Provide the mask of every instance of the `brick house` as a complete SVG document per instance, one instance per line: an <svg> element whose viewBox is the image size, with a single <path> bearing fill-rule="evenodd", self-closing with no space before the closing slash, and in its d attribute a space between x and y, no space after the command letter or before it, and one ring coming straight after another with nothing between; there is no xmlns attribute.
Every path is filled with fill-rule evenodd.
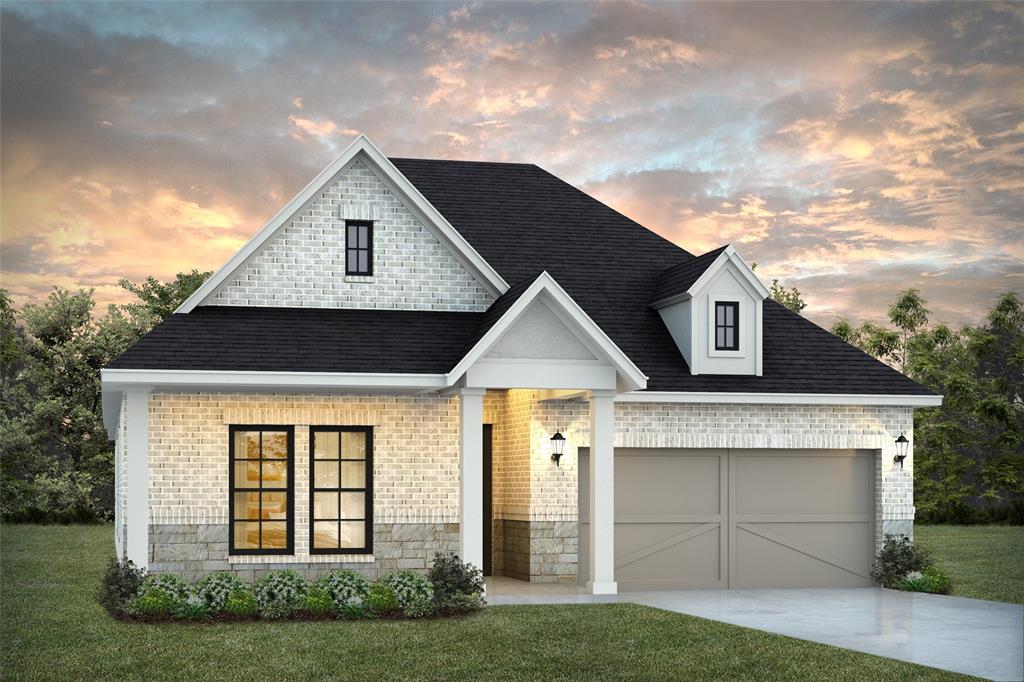
<svg viewBox="0 0 1024 682"><path fill-rule="evenodd" d="M312 575L342 566L373 574L398 568L425 569L436 551L455 551L490 574L540 582L579 582L598 594L634 587L828 585L867 585L870 561L885 533L912 534L912 411L942 399L778 304L731 246L695 257L534 165L390 159L361 136L284 208L175 313L102 371L105 423L116 443L115 551L150 570L190 575L229 569L248 577L286 566ZM899 435L911 441L904 461L897 461Z"/></svg>

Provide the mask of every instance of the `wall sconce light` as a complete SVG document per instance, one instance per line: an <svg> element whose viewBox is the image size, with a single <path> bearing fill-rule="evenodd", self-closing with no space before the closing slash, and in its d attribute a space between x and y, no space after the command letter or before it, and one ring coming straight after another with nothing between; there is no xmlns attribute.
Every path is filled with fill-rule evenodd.
<svg viewBox="0 0 1024 682"><path fill-rule="evenodd" d="M897 453L894 457L894 463L899 463L901 469L903 469L903 463L906 457L907 450L909 445L909 441L902 431L901 434L895 440L895 444L897 449Z"/></svg>
<svg viewBox="0 0 1024 682"><path fill-rule="evenodd" d="M557 468L560 464L560 460L564 453L564 448L566 440L564 436L559 432L558 431L551 437L552 449L551 459L555 462Z"/></svg>

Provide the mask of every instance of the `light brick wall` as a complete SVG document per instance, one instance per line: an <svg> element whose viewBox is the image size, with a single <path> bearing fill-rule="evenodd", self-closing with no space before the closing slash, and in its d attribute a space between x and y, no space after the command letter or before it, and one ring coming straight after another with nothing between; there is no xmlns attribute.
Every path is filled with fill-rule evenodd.
<svg viewBox="0 0 1024 682"><path fill-rule="evenodd" d="M289 223L281 228L233 278L204 300L203 304L225 305L463 311L478 312L488 309L494 298L421 221L399 199L370 168L360 161L340 171L332 183ZM345 236L344 223L346 219L374 220L373 277L345 277Z"/></svg>
<svg viewBox="0 0 1024 682"><path fill-rule="evenodd" d="M879 451L875 475L876 507L875 511L876 539L879 546L885 533L898 533L912 536L913 506L913 409L904 407L791 405L739 405L652 403L617 403L615 407L615 446L634 448L727 448L832 449L866 449ZM589 415L586 403L554 402L540 404L543 423L549 428L556 424L568 424L570 444L574 462L578 461L575 449L589 446ZM912 442L903 469L893 462L895 439L903 431ZM577 483L565 478L561 492L548 494L548 499L568 499L576 495Z"/></svg>
<svg viewBox="0 0 1024 682"><path fill-rule="evenodd" d="M309 424L374 426L374 523L458 523L458 398L431 396L368 397L319 395L255 395L176 393L153 393L150 403L150 522L155 525L220 524L228 523L228 424L295 425L294 511L295 521L295 555L291 557L248 556L231 558L234 564L332 560L329 556L309 555Z"/></svg>

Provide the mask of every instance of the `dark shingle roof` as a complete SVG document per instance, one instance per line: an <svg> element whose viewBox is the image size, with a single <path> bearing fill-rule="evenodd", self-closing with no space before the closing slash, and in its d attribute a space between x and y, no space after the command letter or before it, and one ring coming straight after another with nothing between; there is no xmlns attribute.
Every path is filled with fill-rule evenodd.
<svg viewBox="0 0 1024 682"><path fill-rule="evenodd" d="M356 310L197 307L192 313L172 316L109 366L115 368L214 369L436 373L448 371L545 269L649 378L648 391L673 391L856 393L919 395L929 391L769 299L764 306L764 376L693 375L650 301L669 276L676 287L699 259L539 167L521 164L391 159L402 172L512 287L486 314Z"/></svg>
<svg viewBox="0 0 1024 682"><path fill-rule="evenodd" d="M107 366L113 369L138 369L268 371L424 373L443 373L451 370L462 356L466 342L480 327L484 313L256 307L201 306L189 313L171 315L137 343Z"/></svg>
<svg viewBox="0 0 1024 682"><path fill-rule="evenodd" d="M687 291L714 262L717 257L726 249L727 245L713 250L685 262L665 269L661 274L658 285L650 298L652 304Z"/></svg>

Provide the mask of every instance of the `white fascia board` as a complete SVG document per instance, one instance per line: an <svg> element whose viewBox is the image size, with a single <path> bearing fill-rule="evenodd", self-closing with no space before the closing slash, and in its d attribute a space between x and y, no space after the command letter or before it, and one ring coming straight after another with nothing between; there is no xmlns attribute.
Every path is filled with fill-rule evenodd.
<svg viewBox="0 0 1024 682"><path fill-rule="evenodd" d="M455 384L471 366L480 360L539 295L547 293L552 303L557 304L558 310L549 305L556 314L563 313L563 321L568 321L585 335L627 381L633 391L645 387L648 378L545 270L539 276L448 374L448 384Z"/></svg>
<svg viewBox="0 0 1024 682"><path fill-rule="evenodd" d="M705 392L657 392L639 391L618 395L616 400L620 402L661 403L759 404L804 405L846 405L879 406L932 407L941 405L943 396L929 395L840 394Z"/></svg>
<svg viewBox="0 0 1024 682"><path fill-rule="evenodd" d="M686 292L691 297L697 296L704 288L712 282L725 263L732 262L737 268L746 284L753 290L751 294L755 297L759 296L763 299L770 296L770 292L730 244L701 275ZM660 301L658 305L663 305Z"/></svg>
<svg viewBox="0 0 1024 682"><path fill-rule="evenodd" d="M151 386L172 387L191 386L213 388L229 386L236 387L263 387L281 390L294 389L339 388L352 389L403 388L445 388L445 374L384 373L283 372L193 370L102 369L101 374L103 388L126 388L130 386Z"/></svg>
<svg viewBox="0 0 1024 682"><path fill-rule="evenodd" d="M189 313L228 280L272 235L318 194L331 179L361 153L377 167L434 226L481 278L496 296L508 290L509 286L503 279L431 204L415 187L365 135L360 134L340 155L325 168L289 202L255 235L182 304L175 313Z"/></svg>

